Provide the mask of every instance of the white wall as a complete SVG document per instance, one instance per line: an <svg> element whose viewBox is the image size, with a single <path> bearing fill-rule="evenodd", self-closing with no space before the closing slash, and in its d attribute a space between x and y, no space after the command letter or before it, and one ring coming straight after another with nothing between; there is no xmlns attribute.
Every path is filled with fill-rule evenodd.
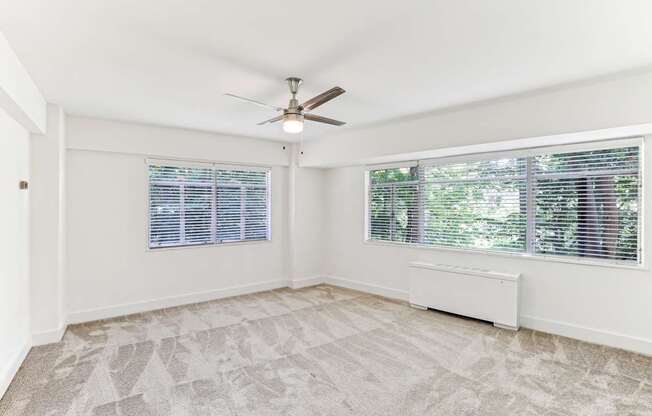
<svg viewBox="0 0 652 416"><path fill-rule="evenodd" d="M0 286L0 398L30 346L28 260L28 233L29 191L19 190L19 180L29 180L29 132L0 108L0 193L2 202L0 206Z"/></svg>
<svg viewBox="0 0 652 416"><path fill-rule="evenodd" d="M359 287L376 290L387 295L406 299L409 288L407 268L410 261L419 261L459 265L522 273L522 286L520 312L523 326L533 328L652 354L652 308L649 303L652 290L652 273L648 270L638 270L589 265L582 265L488 254L476 254L460 251L402 247L364 242L365 188L364 167L348 167L328 170L326 181L326 196L328 256L327 274L341 280L357 283ZM645 255L649 262L652 255L650 240L652 229L648 220L645 230ZM644 195L650 195L652 185L646 180ZM652 150L648 144L644 159L650 160ZM645 218L652 216L652 208L647 203ZM646 176L652 174L650 167L646 166Z"/></svg>
<svg viewBox="0 0 652 416"><path fill-rule="evenodd" d="M68 117L67 132L67 147L71 149L101 151L117 153L138 154L160 157L187 159L282 166L288 166L290 150L286 143L235 136L215 134L193 130L153 126L135 123L120 122L80 117Z"/></svg>
<svg viewBox="0 0 652 416"><path fill-rule="evenodd" d="M547 136L652 123L652 72L643 72L571 85L560 88L549 89L433 113L362 129L348 129L305 144L301 166L342 166L441 156L437 150L455 147L472 146L521 139L540 138L540 145L546 145L551 140Z"/></svg>
<svg viewBox="0 0 652 416"><path fill-rule="evenodd" d="M324 274L324 189L325 171L321 169L295 168L293 180L289 180L289 161L296 146L281 143L177 129L76 117L67 117L67 128L67 274L65 278L66 307L69 321L73 322L211 298L241 291L283 286L291 279L308 283ZM144 159L150 156L272 165L272 242L255 243L147 251L147 173ZM290 210L292 196L294 209Z"/></svg>
<svg viewBox="0 0 652 416"><path fill-rule="evenodd" d="M408 290L407 263L415 260L460 264L513 272L522 272L524 276L521 311L523 325L601 343L652 353L652 310L649 299L652 288L652 273L648 270L621 269L438 250L364 244L364 169L359 165L491 151L652 133L652 71L643 71L568 85L409 118L366 128L348 129L305 144L300 167L339 167L327 171L325 185L326 273L331 276L330 281L405 299ZM651 231L648 219L645 232L647 260L652 256L649 240ZM646 204L645 218L652 216L652 209ZM652 159L648 143L645 160ZM649 181L645 181L647 196L651 191Z"/></svg>
<svg viewBox="0 0 652 416"><path fill-rule="evenodd" d="M63 308L63 282L65 271L65 116L61 107L50 104L48 108L48 130L45 135L35 134L31 136L30 235L30 275L31 327L34 345L59 341L65 327L65 312Z"/></svg>
<svg viewBox="0 0 652 416"><path fill-rule="evenodd" d="M30 180L30 133L44 133L46 129L46 109L45 100L2 34L0 33L0 117L0 228L1 232L0 237L0 397L3 395L13 376L20 366L31 345L30 323L29 240L29 191L18 189L19 180Z"/></svg>
<svg viewBox="0 0 652 416"><path fill-rule="evenodd" d="M325 207L327 202L324 193L326 170L311 168L298 168L296 174L296 207L295 222L296 232L295 239L294 279L309 279L323 275L326 258L324 254L326 249L323 237L325 232L326 225L324 219L326 212Z"/></svg>
<svg viewBox="0 0 652 416"><path fill-rule="evenodd" d="M9 116L21 124L24 128L33 133L46 133L46 103L43 97L2 33L0 33L0 69L0 108L5 110Z"/></svg>
<svg viewBox="0 0 652 416"><path fill-rule="evenodd" d="M67 201L68 272L66 278L67 307L70 321L79 321L207 299L247 291L286 286L288 275L286 260L287 152L282 150L282 144L227 137L177 129L167 129L127 123L109 122L71 117L68 121ZM147 174L145 159L147 154L165 157L193 156L206 160L275 165L272 169L272 241L200 247L147 250ZM90 150L89 144L94 144L94 150Z"/></svg>

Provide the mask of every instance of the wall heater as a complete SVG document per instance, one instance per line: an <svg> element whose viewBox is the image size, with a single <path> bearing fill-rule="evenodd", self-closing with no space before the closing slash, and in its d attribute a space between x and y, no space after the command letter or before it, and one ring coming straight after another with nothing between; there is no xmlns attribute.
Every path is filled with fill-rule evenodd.
<svg viewBox="0 0 652 416"><path fill-rule="evenodd" d="M409 301L413 307L424 309L430 308L492 322L497 327L515 330L519 328L518 317L518 306L520 274L513 274L481 269L441 264L433 264L418 262L409 263L409 276L410 280Z"/></svg>

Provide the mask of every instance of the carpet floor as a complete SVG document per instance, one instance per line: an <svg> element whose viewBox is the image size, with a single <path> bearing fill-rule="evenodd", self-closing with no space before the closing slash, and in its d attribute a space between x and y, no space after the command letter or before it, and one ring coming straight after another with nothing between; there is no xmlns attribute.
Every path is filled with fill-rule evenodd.
<svg viewBox="0 0 652 416"><path fill-rule="evenodd" d="M283 289L70 326L61 342L33 348L0 403L0 416L79 415L116 416L181 415L394 415L652 415L652 358L525 329L515 332L495 328L490 324L443 313L412 309L405 303L326 285L297 290Z"/></svg>

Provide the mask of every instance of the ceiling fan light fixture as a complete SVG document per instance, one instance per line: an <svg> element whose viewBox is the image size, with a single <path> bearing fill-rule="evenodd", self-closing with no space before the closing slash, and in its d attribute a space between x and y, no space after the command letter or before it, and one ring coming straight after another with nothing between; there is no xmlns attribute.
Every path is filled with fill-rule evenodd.
<svg viewBox="0 0 652 416"><path fill-rule="evenodd" d="M304 119L303 115L299 114L286 114L283 121L283 129L286 133L295 134L303 132L303 124Z"/></svg>
<svg viewBox="0 0 652 416"><path fill-rule="evenodd" d="M297 95L302 79L295 77L291 77L286 79L290 91L291 97L286 108L279 107L271 105L255 100L228 93L224 95L281 113L276 116L258 123L259 126L280 122L282 122L284 132L291 134L303 133L303 125L305 120L315 122L336 126L341 126L347 123L341 121L317 115L312 113L313 110L328 102L346 92L344 89L336 86L302 103L298 102Z"/></svg>

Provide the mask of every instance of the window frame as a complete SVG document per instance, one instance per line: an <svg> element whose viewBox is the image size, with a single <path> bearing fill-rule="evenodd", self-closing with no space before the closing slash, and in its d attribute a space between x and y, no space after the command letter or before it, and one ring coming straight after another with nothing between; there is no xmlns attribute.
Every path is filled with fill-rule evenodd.
<svg viewBox="0 0 652 416"><path fill-rule="evenodd" d="M430 250L477 254L544 261L643 270L648 270L644 250L644 211L645 207L644 164L644 136L622 138L553 146L545 146L511 150L452 156L414 161L365 166L364 171L365 182L364 225L363 239L366 244L374 245L404 247ZM419 230L418 243L371 239L370 207L372 186L370 171L381 169L387 169L418 165L418 206L422 206L424 195L424 182L423 167L449 165L455 163L476 162L482 160L493 160L526 157L526 234L525 248L523 252L515 251L442 246L424 243L423 225L424 215L419 209ZM536 220L536 203L535 198L537 176L534 172L534 157L543 154L567 153L618 148L622 147L639 147L637 176L638 180L637 245L637 261L631 261L567 255L540 254L535 252ZM560 174L559 177L577 177L577 174ZM627 170L631 174L634 170Z"/></svg>
<svg viewBox="0 0 652 416"><path fill-rule="evenodd" d="M418 209L420 205L422 195L420 190L423 184L423 178L418 174L419 166L417 162L411 162L398 165L390 165L381 167L377 167L373 170L404 168L417 168L417 178L404 181L393 181L374 185L369 175L369 169L367 172L368 185L366 188L366 216L368 226L365 235L369 241L384 241L399 242L392 239L388 240L377 239L373 239L371 235L371 210L372 192L374 188L390 189L392 211L396 208L396 192L398 187L404 187L415 186L416 194L415 206L417 207L417 237L421 235L423 223L422 218L421 211ZM396 234L397 230L396 224L397 220L397 216L392 213L390 221L389 233L392 237ZM416 244L414 243L404 243L407 244Z"/></svg>
<svg viewBox="0 0 652 416"><path fill-rule="evenodd" d="M145 158L145 184L147 188L145 208L147 212L146 217L147 221L144 245L148 252L154 252L194 248L202 248L237 245L263 244L272 242L272 166L256 165L227 164L220 162L210 162L182 159L165 159ZM174 244L155 246L150 245L152 220L150 202L151 204L151 183L149 173L151 165L210 169L214 172L219 169L226 170L235 170L267 173L265 185L253 186L259 189L266 189L266 211L267 215L266 228L266 239L245 239L228 241L217 241L217 190L218 186L214 173L211 187L212 191L211 228L211 239L207 242ZM180 235L184 234L183 224L184 220L183 212L180 212ZM186 183L171 181L160 181L161 183L167 182L171 185L183 187ZM183 206L183 193L180 188L180 206ZM239 185L238 189L253 187L246 185Z"/></svg>

